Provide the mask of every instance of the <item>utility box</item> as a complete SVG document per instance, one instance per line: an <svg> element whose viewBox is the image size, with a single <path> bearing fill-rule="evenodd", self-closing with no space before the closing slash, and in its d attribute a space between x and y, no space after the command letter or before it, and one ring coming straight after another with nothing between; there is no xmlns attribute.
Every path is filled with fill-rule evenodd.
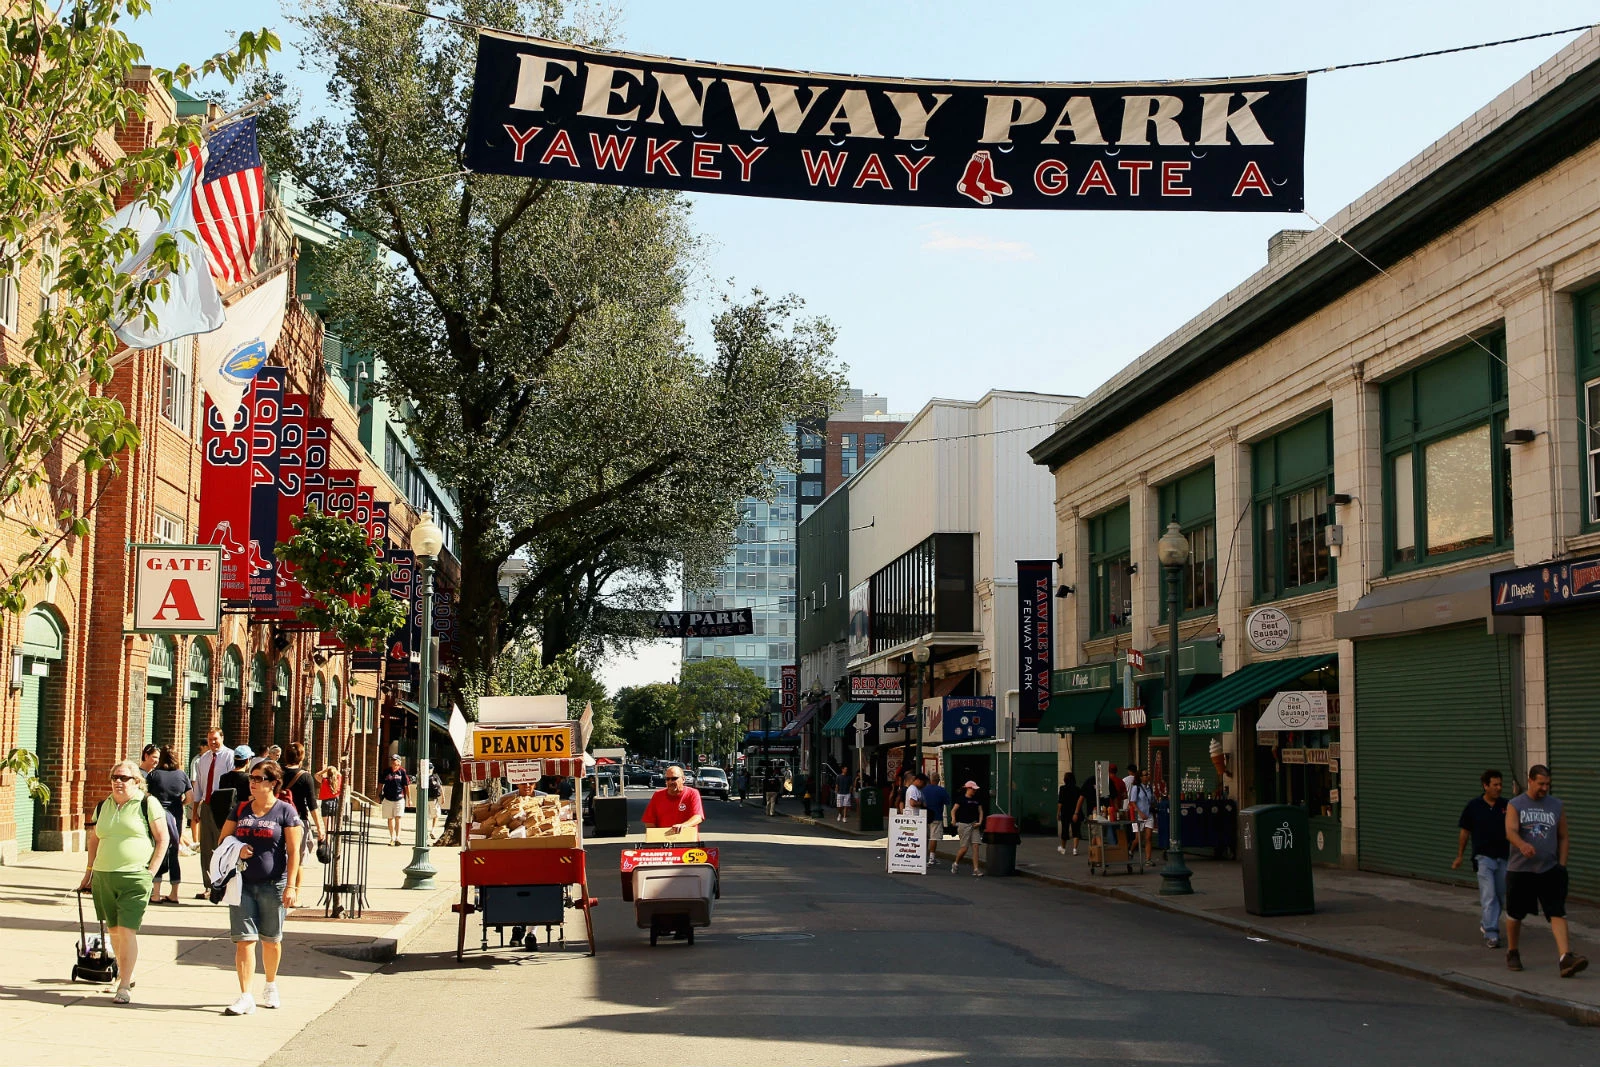
<svg viewBox="0 0 1600 1067"><path fill-rule="evenodd" d="M619 797L595 797L592 802L595 837L624 837L628 834L627 798Z"/></svg>
<svg viewBox="0 0 1600 1067"><path fill-rule="evenodd" d="M1312 843L1307 812L1302 808L1288 805L1256 805L1240 812L1239 844L1246 912L1254 915L1269 916L1309 914L1315 912L1312 859Z"/></svg>
<svg viewBox="0 0 1600 1067"><path fill-rule="evenodd" d="M865 831L883 831L885 828L883 800L881 790L875 787L863 787L859 792L860 830Z"/></svg>

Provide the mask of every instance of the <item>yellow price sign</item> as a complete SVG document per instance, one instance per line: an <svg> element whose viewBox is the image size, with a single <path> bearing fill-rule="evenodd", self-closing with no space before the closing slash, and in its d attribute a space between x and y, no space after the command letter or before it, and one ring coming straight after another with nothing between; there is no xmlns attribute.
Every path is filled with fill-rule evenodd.
<svg viewBox="0 0 1600 1067"><path fill-rule="evenodd" d="M541 758L570 758L576 754L574 732L570 724L492 729L479 727L473 730L471 741L472 758L479 760L530 759Z"/></svg>
<svg viewBox="0 0 1600 1067"><path fill-rule="evenodd" d="M706 851L702 849L691 849L686 851L682 855L682 862L686 864L702 864L708 862L709 857Z"/></svg>

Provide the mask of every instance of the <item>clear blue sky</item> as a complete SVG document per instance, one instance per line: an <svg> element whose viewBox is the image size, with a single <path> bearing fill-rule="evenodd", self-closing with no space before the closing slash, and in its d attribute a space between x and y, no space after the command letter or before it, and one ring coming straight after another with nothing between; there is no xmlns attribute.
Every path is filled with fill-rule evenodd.
<svg viewBox="0 0 1600 1067"><path fill-rule="evenodd" d="M1265 263L1265 239L1278 229L1311 227L1305 216L942 211L696 196L695 223L708 240L706 298L690 310L691 325L703 328L706 311L722 282L803 295L813 311L833 319L853 385L888 396L895 410L913 411L931 397L974 398L993 387L1085 394ZM821 0L783 5L745 0L622 0L617 6L623 48L704 60L870 75L1021 80L1120 80L1257 74L1381 58L1600 21L1600 3L1358 2L1316 4L1128 2L1101 5L1025 0ZM1307 209L1326 220L1571 40L1568 36L1452 56L1316 76L1310 82L1307 139ZM294 66L294 43L275 0L158 0L155 13L131 27L154 63L192 60L226 46L228 30L269 25L284 33L286 70ZM650 655L626 681L671 676L668 658ZM320 91L315 77L298 76L311 105Z"/></svg>

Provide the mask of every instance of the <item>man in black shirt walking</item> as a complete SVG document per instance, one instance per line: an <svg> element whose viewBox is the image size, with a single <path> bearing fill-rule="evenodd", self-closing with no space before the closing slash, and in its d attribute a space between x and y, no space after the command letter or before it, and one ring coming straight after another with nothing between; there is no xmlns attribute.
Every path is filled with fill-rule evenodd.
<svg viewBox="0 0 1600 1067"><path fill-rule="evenodd" d="M1481 908L1480 929L1487 949L1500 948L1500 922L1506 899L1506 877L1509 849L1506 833L1507 801L1502 797L1503 779L1499 770L1486 770L1481 776L1483 794L1467 803L1458 822L1458 852L1451 865L1452 870L1460 868L1466 846L1470 840L1479 890Z"/></svg>

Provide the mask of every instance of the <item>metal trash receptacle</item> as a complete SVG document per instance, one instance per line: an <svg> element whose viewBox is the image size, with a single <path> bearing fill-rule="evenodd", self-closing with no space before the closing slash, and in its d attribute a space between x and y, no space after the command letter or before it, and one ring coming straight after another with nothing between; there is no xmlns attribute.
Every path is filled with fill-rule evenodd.
<svg viewBox="0 0 1600 1067"><path fill-rule="evenodd" d="M1016 821L1012 816L1003 814L992 814L985 819L982 835L985 848L985 872L992 876L1011 876L1015 874L1017 850L1021 840Z"/></svg>
<svg viewBox="0 0 1600 1067"><path fill-rule="evenodd" d="M1256 805L1240 812L1239 851L1242 871L1245 909L1250 915L1269 916L1309 914L1315 911L1312 863L1312 844L1307 813L1303 808L1287 805Z"/></svg>
<svg viewBox="0 0 1600 1067"><path fill-rule="evenodd" d="M595 797L592 802L593 808L594 837L625 837L628 831L627 802L626 797Z"/></svg>
<svg viewBox="0 0 1600 1067"><path fill-rule="evenodd" d="M883 831L885 827L883 799L880 791L875 787L863 787L859 792L859 828L863 831Z"/></svg>

